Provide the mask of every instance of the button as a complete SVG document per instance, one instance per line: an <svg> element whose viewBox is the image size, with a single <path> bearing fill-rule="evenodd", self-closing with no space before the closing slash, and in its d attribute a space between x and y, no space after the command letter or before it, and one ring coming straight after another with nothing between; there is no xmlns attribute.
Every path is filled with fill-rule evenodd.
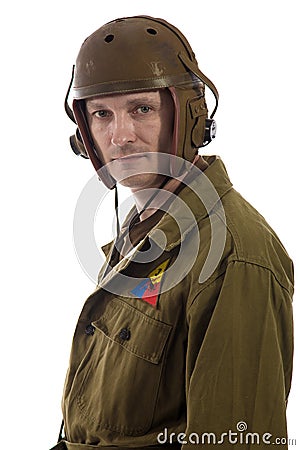
<svg viewBox="0 0 300 450"><path fill-rule="evenodd" d="M131 335L130 330L128 328L124 328L120 331L119 335L120 339L125 340L129 340Z"/></svg>
<svg viewBox="0 0 300 450"><path fill-rule="evenodd" d="M85 333L88 335L93 335L95 331L95 327L91 324L90 324L88 325L87 325L85 329Z"/></svg>

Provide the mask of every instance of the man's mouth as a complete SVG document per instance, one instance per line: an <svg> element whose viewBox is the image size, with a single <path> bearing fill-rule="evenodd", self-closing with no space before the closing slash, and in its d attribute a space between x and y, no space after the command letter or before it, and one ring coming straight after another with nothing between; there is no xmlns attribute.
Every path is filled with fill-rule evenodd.
<svg viewBox="0 0 300 450"><path fill-rule="evenodd" d="M138 159L146 157L146 155L142 153L139 153L135 154L125 155L117 158L113 158L113 161L122 162L124 162L138 160Z"/></svg>

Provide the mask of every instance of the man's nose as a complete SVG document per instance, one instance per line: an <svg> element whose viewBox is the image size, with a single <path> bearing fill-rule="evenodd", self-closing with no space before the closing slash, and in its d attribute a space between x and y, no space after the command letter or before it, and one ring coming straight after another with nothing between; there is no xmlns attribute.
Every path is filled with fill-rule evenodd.
<svg viewBox="0 0 300 450"><path fill-rule="evenodd" d="M114 121L112 125L111 136L111 141L114 146L121 147L129 143L133 143L136 139L133 122L131 118L124 114L120 114L122 115L117 116Z"/></svg>

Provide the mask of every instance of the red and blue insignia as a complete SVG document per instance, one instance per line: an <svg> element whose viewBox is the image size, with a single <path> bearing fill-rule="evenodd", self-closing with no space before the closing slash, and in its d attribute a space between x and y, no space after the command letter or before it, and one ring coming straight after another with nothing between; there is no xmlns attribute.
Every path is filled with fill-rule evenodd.
<svg viewBox="0 0 300 450"><path fill-rule="evenodd" d="M170 260L168 259L162 263L151 272L146 279L143 279L131 292L137 297L145 301L151 305L155 307L157 303L158 298L160 291L160 287L162 280L164 272L166 269Z"/></svg>

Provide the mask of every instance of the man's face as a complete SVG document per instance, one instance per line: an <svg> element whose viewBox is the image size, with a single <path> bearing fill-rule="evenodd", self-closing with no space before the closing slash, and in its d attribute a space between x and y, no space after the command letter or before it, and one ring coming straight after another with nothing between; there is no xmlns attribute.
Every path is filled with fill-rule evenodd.
<svg viewBox="0 0 300 450"><path fill-rule="evenodd" d="M160 90L95 97L86 101L87 118L92 137L97 149L101 154L105 164L110 163L109 169L113 177L122 184L136 191L145 188L159 187L165 177L158 174L168 169L160 166L157 156L158 152L171 153L173 134L174 107L170 92L164 88Z"/></svg>

